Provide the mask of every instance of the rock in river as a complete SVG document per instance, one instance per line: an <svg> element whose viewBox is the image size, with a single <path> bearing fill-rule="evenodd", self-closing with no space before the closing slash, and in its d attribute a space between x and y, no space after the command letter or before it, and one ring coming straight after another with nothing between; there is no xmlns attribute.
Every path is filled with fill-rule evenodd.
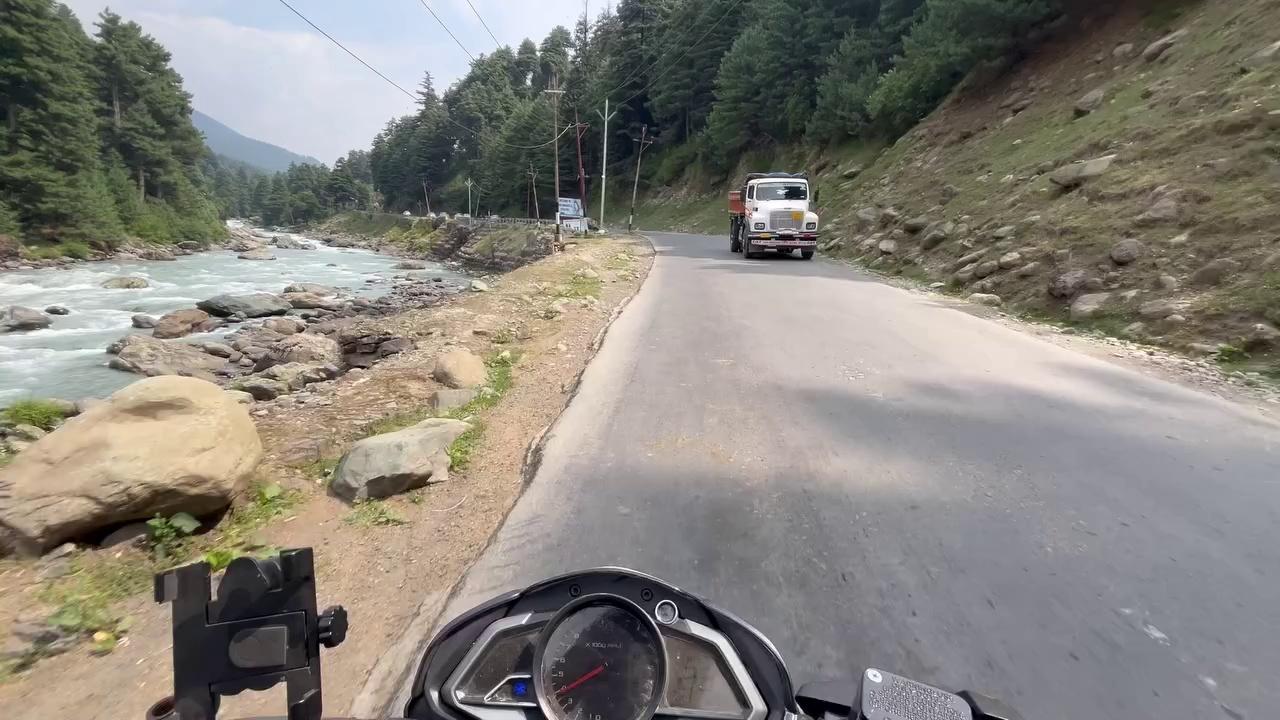
<svg viewBox="0 0 1280 720"><path fill-rule="evenodd" d="M454 441L471 427L467 423L452 419L432 418L404 430L367 438L356 443L339 463L330 486L331 493L351 502L375 498L384 498L433 483L447 481L450 462L448 450Z"/></svg>
<svg viewBox="0 0 1280 720"><path fill-rule="evenodd" d="M287 301L278 296L268 293L253 293L242 295L223 294L197 303L198 308L216 316L225 317L238 314L248 318L283 315L293 308Z"/></svg>
<svg viewBox="0 0 1280 720"><path fill-rule="evenodd" d="M255 365L256 369L260 371L275 365L294 363L332 365L340 367L343 363L341 346L334 340L328 337L313 333L299 333L284 338L273 344Z"/></svg>
<svg viewBox="0 0 1280 720"><path fill-rule="evenodd" d="M289 284L283 289L282 294L297 293L310 293L321 296L334 296L339 294L339 290L334 287L315 283L303 282Z"/></svg>
<svg viewBox="0 0 1280 720"><path fill-rule="evenodd" d="M148 376L175 375L208 377L226 365L226 360L209 355L196 346L181 342L167 341L143 335L129 335L111 346L107 351L117 355L109 361L109 367Z"/></svg>
<svg viewBox="0 0 1280 720"><path fill-rule="evenodd" d="M247 410L216 385L192 378L165 377L141 380L115 393L106 402L69 421L15 458L5 471L6 494L0 495L0 547L20 555L35 556L65 541L128 522L181 512L199 516L225 508L242 488L262 458L262 445Z"/></svg>
<svg viewBox="0 0 1280 720"><path fill-rule="evenodd" d="M136 277L115 277L107 280L101 283L101 287L107 289L138 289L150 287L147 279Z"/></svg>
<svg viewBox="0 0 1280 720"><path fill-rule="evenodd" d="M310 292L292 292L283 294L283 299L296 309L312 309L337 310L341 309L345 303L340 299L333 297L326 297Z"/></svg>
<svg viewBox="0 0 1280 720"><path fill-rule="evenodd" d="M7 332L24 331L47 328L52 323L52 319L47 315L36 309L15 305L8 308L0 319L0 330Z"/></svg>
<svg viewBox="0 0 1280 720"><path fill-rule="evenodd" d="M154 324L153 337L163 339L169 339L183 337L196 331L199 326L210 319L209 315L205 311L197 309L181 309L169 313L159 318Z"/></svg>

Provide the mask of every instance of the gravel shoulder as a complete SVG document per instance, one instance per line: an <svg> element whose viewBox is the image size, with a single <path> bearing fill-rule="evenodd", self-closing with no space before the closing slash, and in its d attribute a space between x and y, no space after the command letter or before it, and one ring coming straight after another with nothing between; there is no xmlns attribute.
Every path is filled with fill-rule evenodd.
<svg viewBox="0 0 1280 720"><path fill-rule="evenodd" d="M485 547L525 486L524 467L528 450L564 408L609 321L639 288L652 262L653 247L638 237L571 241L564 252L489 280L491 290L454 297L437 306L382 319L379 323L415 340L417 347L366 370L353 370L335 381L308 386L305 391L255 405L252 412L267 452L258 476L294 492L299 500L284 516L257 531L256 543L266 547L315 547L320 605L341 603L349 610L352 631L343 647L324 655L326 713L346 713L382 654L401 637L415 610L428 598L446 595ZM346 447L378 424L421 413L438 385L431 377L434 358L447 345L464 346L485 357L509 350L516 357L511 388L496 406L478 414L483 427L465 468L452 471L450 481L381 502L373 513L359 512L324 492L327 473ZM113 652L95 657L83 644L0 681L0 717L139 717L171 688L169 611L139 594L117 604L119 612L131 619L130 630ZM0 565L0 623L6 626L40 604L48 573L41 563L2 561ZM282 707L283 690L226 698L223 706L232 716L271 713ZM127 559L133 550L84 552L80 562Z"/></svg>

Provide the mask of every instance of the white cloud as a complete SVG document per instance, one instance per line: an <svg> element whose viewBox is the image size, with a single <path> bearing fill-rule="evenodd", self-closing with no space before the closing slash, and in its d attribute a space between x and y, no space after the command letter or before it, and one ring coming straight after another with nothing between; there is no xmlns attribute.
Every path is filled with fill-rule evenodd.
<svg viewBox="0 0 1280 720"><path fill-rule="evenodd" d="M169 49L197 108L246 135L330 162L352 148L365 148L390 118L408 112L414 103L297 19L298 29L255 27L231 21L235 0L113 0L112 10L137 23ZM441 90L467 70L467 58L415 0L388 0L372 4L361 28L327 27L319 17L313 19L358 55L412 93L423 71L430 69ZM582 9L580 0L471 0L501 42L515 46L527 35L537 42L557 23L571 28ZM464 0L432 0L432 5L472 54L493 51L493 42ZM75 11L89 30L106 0L63 0ZM310 16L322 1L312 0L311 5L294 4ZM351 38L374 35L382 38L377 43L355 42ZM593 16L604 4L593 3Z"/></svg>

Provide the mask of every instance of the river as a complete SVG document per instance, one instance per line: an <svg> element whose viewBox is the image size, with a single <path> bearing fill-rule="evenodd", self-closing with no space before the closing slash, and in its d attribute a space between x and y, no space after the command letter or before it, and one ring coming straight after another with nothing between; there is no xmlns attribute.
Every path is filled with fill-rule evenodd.
<svg viewBox="0 0 1280 720"><path fill-rule="evenodd" d="M279 292L291 282L310 282L344 288L356 295L375 298L389 291L390 282L366 283L371 279L386 281L399 272L392 267L401 259L358 249L334 248L304 236L293 236L318 247L314 250L269 249L278 259L274 261L239 260L232 251L214 251L182 256L174 261L109 261L81 263L64 268L0 272L0 309L15 304L40 310L57 304L68 308L70 315L54 317L50 328L26 332L0 333L0 406L27 397L56 397L73 400L89 397L103 397L136 380L139 376L107 368L106 346L130 332L149 333L131 328L131 316L140 313L157 317L172 310L194 306L196 302L222 293ZM102 281L119 276L145 277L150 286L144 289L102 289ZM459 274L432 263L422 274L459 278ZM208 339L208 335L188 339Z"/></svg>

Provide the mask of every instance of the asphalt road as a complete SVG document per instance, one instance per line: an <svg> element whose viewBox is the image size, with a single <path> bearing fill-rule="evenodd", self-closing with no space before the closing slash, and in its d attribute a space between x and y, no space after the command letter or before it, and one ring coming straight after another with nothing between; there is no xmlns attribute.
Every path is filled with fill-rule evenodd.
<svg viewBox="0 0 1280 720"><path fill-rule="evenodd" d="M1277 718L1280 710L1280 427L1247 408L1036 339L935 298L886 286L840 265L798 260L745 260L728 252L725 238L654 234L660 253L645 287L617 322L549 441L541 470L446 611L446 618L494 594L564 571L605 564L632 566L697 592L754 623L780 647L797 681L853 675L873 665L945 686L976 688L1004 697L1032 720L1083 718Z"/></svg>

